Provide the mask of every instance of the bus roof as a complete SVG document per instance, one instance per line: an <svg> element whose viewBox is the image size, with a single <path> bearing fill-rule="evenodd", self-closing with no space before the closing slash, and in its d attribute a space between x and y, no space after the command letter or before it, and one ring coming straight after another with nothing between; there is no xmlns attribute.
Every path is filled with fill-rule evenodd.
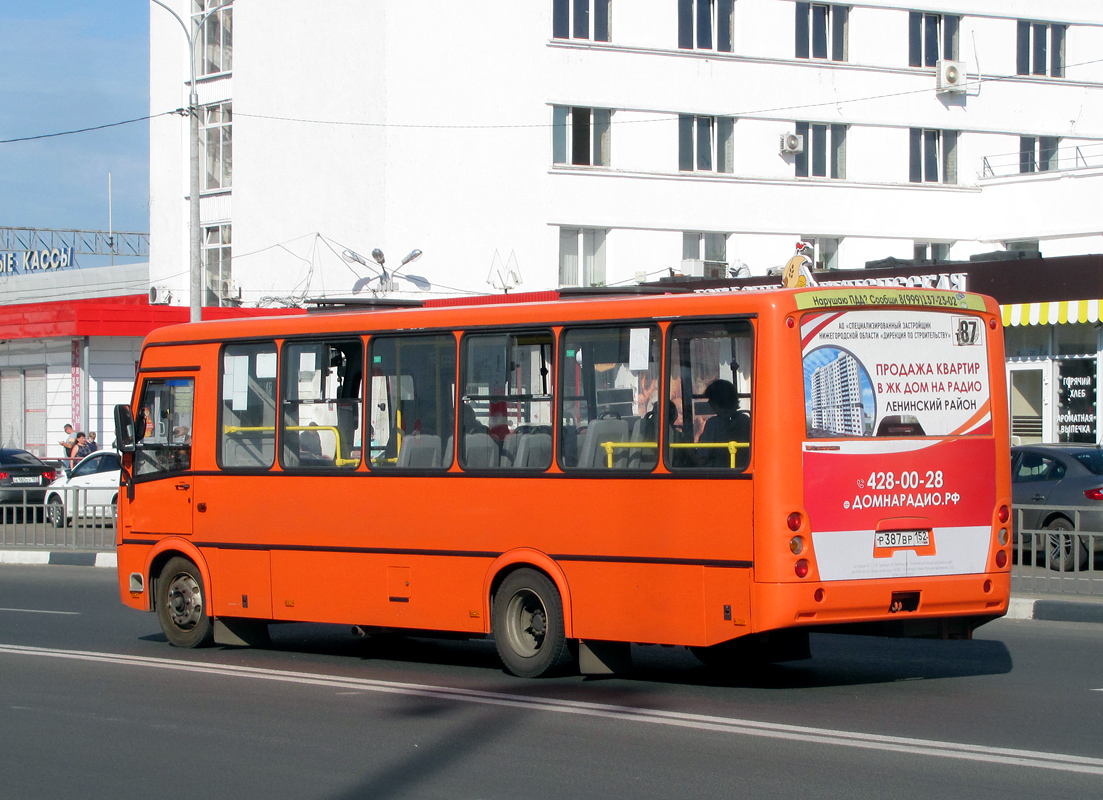
<svg viewBox="0 0 1103 800"><path fill-rule="evenodd" d="M653 294L624 296L598 295L516 303L503 295L503 301L488 303L482 295L468 303L416 308L373 308L332 306L330 311L296 316L265 316L226 320L213 320L163 327L152 332L146 339L146 344L219 340L242 337L279 337L341 332L359 332L457 328L508 325L553 325L583 321L626 319L673 319L684 316L742 315L759 313L771 308L779 311L842 310L849 308L898 307L999 313L995 300L982 295L935 289L914 289L863 286L842 288L763 289L751 291L704 290L692 293Z"/></svg>

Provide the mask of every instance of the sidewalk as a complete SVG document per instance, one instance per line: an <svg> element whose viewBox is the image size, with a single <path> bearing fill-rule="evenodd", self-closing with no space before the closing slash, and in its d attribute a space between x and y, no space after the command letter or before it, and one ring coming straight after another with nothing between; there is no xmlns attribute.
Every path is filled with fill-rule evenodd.
<svg viewBox="0 0 1103 800"><path fill-rule="evenodd" d="M1015 594L1011 597L1007 619L1103 623L1103 597L1065 595ZM114 552L51 551L26 549L22 550L0 550L0 564L55 565L117 568L117 558Z"/></svg>
<svg viewBox="0 0 1103 800"><path fill-rule="evenodd" d="M97 551L77 551L65 550L53 551L38 549L24 549L20 550L0 550L0 564L50 565L84 566L117 568L117 557L115 552Z"/></svg>

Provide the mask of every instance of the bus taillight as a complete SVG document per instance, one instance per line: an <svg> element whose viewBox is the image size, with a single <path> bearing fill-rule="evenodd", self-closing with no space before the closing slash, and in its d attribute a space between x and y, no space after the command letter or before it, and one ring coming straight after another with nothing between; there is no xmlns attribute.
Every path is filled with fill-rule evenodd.
<svg viewBox="0 0 1103 800"><path fill-rule="evenodd" d="M997 567L1002 569L1006 566L1007 560L1007 554L1005 550L1001 550L996 553L995 562Z"/></svg>
<svg viewBox="0 0 1103 800"><path fill-rule="evenodd" d="M805 559L800 559L795 564L794 569L798 578L805 578L809 572L809 562Z"/></svg>
<svg viewBox="0 0 1103 800"><path fill-rule="evenodd" d="M804 548L803 538L799 536L795 536L790 539L789 548L793 554L800 554Z"/></svg>
<svg viewBox="0 0 1103 800"><path fill-rule="evenodd" d="M787 519L787 524L790 530L794 532L798 531L800 529L802 522L802 515L798 512L792 512Z"/></svg>
<svg viewBox="0 0 1103 800"><path fill-rule="evenodd" d="M1010 512L1009 508L1005 505L1001 505L998 510L997 516L1000 523L1003 524L1009 520L1010 516Z"/></svg>

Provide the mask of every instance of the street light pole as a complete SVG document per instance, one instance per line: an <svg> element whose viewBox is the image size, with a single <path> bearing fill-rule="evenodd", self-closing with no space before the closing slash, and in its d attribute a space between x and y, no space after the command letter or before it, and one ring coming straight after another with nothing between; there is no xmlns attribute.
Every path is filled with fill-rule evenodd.
<svg viewBox="0 0 1103 800"><path fill-rule="evenodd" d="M199 104L196 80L196 55L195 48L200 36L193 34L186 22L171 8L160 0L150 1L169 12L181 26L187 39L190 66L189 99L189 232L190 322L200 321L202 317L202 264L201 260L202 236L200 217L200 151ZM196 34L200 33L208 18L213 14L231 5L234 0L229 0L209 10L197 20Z"/></svg>

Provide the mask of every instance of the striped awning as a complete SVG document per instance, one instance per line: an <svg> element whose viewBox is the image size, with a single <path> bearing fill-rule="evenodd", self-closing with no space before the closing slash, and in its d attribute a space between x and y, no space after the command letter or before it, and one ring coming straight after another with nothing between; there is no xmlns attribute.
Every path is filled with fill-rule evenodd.
<svg viewBox="0 0 1103 800"><path fill-rule="evenodd" d="M1014 304L1001 305L1003 327L1071 323L1095 323L1100 321L1100 307L1103 301L1093 299Z"/></svg>

